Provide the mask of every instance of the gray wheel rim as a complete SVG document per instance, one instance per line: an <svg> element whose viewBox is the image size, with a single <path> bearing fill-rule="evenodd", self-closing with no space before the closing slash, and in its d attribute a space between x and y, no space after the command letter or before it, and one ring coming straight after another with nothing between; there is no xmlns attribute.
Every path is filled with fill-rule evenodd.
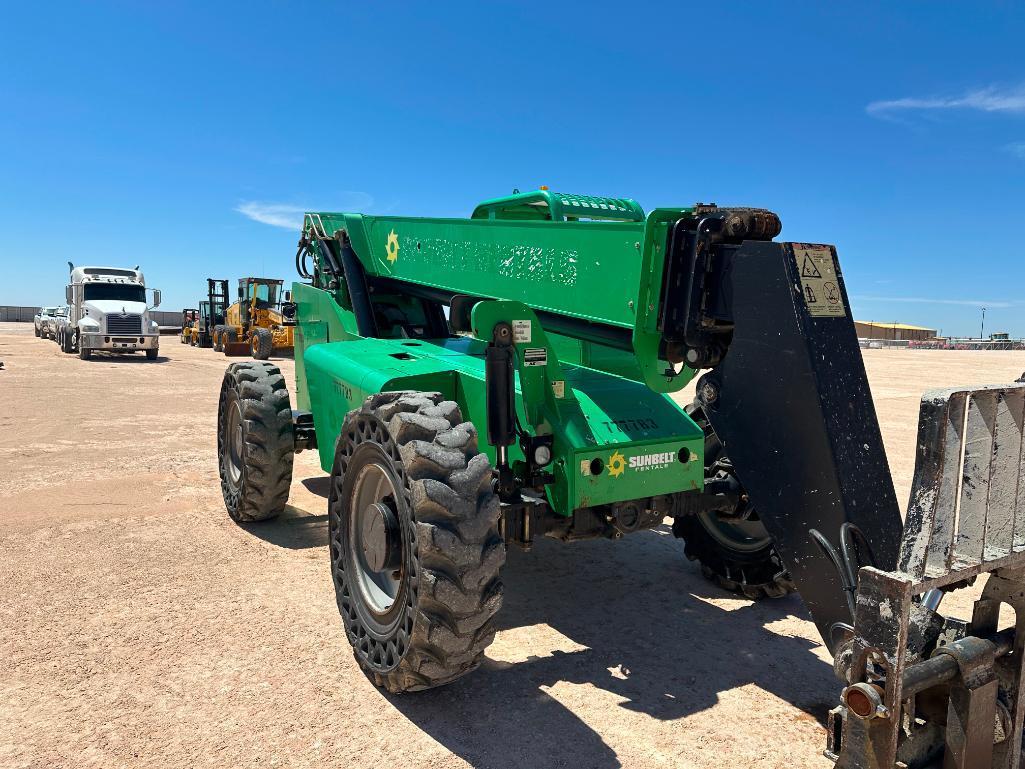
<svg viewBox="0 0 1025 769"><path fill-rule="evenodd" d="M229 444L226 460L226 469L230 482L237 487L242 477L244 440L243 435L243 423L240 404L236 399L229 410L226 434Z"/></svg>
<svg viewBox="0 0 1025 769"><path fill-rule="evenodd" d="M401 568L397 570L374 571L367 563L362 542L364 516L368 514L368 508L375 503L381 502L394 504L398 497L391 475L382 464L374 462L363 466L354 482L350 499L348 528L349 559L355 568L355 583L365 606L378 621L385 620L394 607L401 588L402 580Z"/></svg>
<svg viewBox="0 0 1025 769"><path fill-rule="evenodd" d="M725 547L735 551L744 552L754 552L769 546L773 540L759 520L747 520L727 521L720 518L714 513L700 513L698 517L703 527L711 537Z"/></svg>

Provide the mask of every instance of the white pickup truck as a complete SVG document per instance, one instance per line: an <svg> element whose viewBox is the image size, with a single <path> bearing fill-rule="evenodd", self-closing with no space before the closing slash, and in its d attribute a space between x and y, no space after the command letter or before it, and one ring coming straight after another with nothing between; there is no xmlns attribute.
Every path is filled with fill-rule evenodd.
<svg viewBox="0 0 1025 769"><path fill-rule="evenodd" d="M60 308L52 306L50 307L42 307L34 317L34 333L36 337L50 337L54 330L53 321L57 315Z"/></svg>
<svg viewBox="0 0 1025 769"><path fill-rule="evenodd" d="M144 351L148 360L155 360L159 353L159 325L150 318L149 311L160 304L160 290L153 289L153 304L147 306L144 276L137 266L133 269L91 266L75 267L69 261L70 277L66 292L69 311L66 324L57 327L58 341L63 351L69 353L77 352L80 358L89 359L93 352L124 353Z"/></svg>

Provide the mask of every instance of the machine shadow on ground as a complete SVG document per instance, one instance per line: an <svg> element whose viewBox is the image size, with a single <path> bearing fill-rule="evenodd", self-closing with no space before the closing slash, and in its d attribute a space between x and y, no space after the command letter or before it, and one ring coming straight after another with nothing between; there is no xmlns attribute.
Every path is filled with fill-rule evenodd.
<svg viewBox="0 0 1025 769"><path fill-rule="evenodd" d="M523 662L505 663L489 659L480 669L451 686L414 695L388 696L393 705L426 732L472 765L502 769L527 765L617 767L622 764L600 735L544 690L561 682L594 686L620 700L619 707L663 721L677 720L716 705L719 693L752 683L799 708L821 722L832 703L825 700L836 688L831 666L812 654L815 644L804 638L777 635L764 626L792 614L806 615L798 597L754 603L741 602L729 611L704 599L729 595L704 581L696 567L685 560L680 543L663 527L616 542L600 541L569 544L540 541L529 554L511 550L504 573L505 601L497 620L499 630L545 623L584 649L565 652L538 648L537 655Z"/></svg>
<svg viewBox="0 0 1025 769"><path fill-rule="evenodd" d="M264 522L240 524L248 533L277 546L292 549L304 549L326 546L328 539L328 517L326 513L314 514L302 508L287 504L283 512L274 519ZM310 492L326 501L317 509L326 510L330 484L330 476L322 475L304 479L300 482Z"/></svg>
<svg viewBox="0 0 1025 769"><path fill-rule="evenodd" d="M157 364L166 364L171 362L173 358L166 355L159 355L156 359L152 360L147 359L144 355L130 355L106 354L95 352L86 363L104 363L115 362L119 365L140 364L152 365Z"/></svg>
<svg viewBox="0 0 1025 769"><path fill-rule="evenodd" d="M696 565L684 559L682 543L664 526L613 542L605 540L565 544L550 540L539 540L530 554L511 547L503 574L506 599L497 620L498 631L545 624L564 636L563 649L537 648L526 661L500 662L500 645L494 647L482 667L453 685L411 695L382 695L416 725L472 765L503 769L527 765L554 766L621 767L620 759L599 734L545 690L560 683L594 686L618 701L618 706L662 721L674 721L715 706L721 692L752 684L799 708L821 724L837 686L831 666L812 653L817 644L805 638L778 635L765 626L790 615L807 616L798 596L758 602L728 601L726 609L707 600L731 597L703 579ZM264 540L288 548L327 547L327 515L311 515L290 505L276 521L244 527ZM310 492L327 496L326 477L303 481Z"/></svg>

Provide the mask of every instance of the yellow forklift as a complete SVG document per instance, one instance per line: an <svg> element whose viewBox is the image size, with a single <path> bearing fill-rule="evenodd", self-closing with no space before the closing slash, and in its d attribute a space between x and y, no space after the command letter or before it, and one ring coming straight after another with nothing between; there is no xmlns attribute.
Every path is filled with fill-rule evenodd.
<svg viewBox="0 0 1025 769"><path fill-rule="evenodd" d="M251 354L254 359L265 360L275 351L291 354L294 345L295 305L291 302L290 292L282 290L283 280L252 277L239 278L237 301L226 308L223 324L215 326L213 334L213 345L215 350L222 351L228 356ZM220 285L222 293L227 294L227 281L209 281L213 285Z"/></svg>
<svg viewBox="0 0 1025 769"><path fill-rule="evenodd" d="M180 341L183 344L190 344L194 328L196 324L198 314L198 310L194 308L186 308L182 310Z"/></svg>

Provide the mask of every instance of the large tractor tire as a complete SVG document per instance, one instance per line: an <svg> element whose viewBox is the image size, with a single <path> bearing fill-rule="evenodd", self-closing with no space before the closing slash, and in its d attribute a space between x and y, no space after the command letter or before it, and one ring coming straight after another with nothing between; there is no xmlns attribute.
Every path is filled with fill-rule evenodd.
<svg viewBox="0 0 1025 769"><path fill-rule="evenodd" d="M221 488L227 511L235 522L261 521L275 517L283 510L288 498L292 475L294 443L290 400L284 377L276 366L267 363L246 361L229 365L222 382L218 408L217 439Z"/></svg>
<svg viewBox="0 0 1025 769"><path fill-rule="evenodd" d="M494 635L492 620L502 604L503 590L499 572L505 560L505 544L498 530L500 505L491 488L491 463L478 449L476 429L463 420L458 406L437 393L391 392L370 396L360 409L348 413L337 444L329 498L329 537L332 573L339 610L357 662L376 684L394 693L422 690L451 682L478 667Z"/></svg>
<svg viewBox="0 0 1025 769"><path fill-rule="evenodd" d="M743 500L735 515L727 518L713 512L677 517L673 526L673 534L684 539L686 558L698 561L705 578L725 589L752 599L767 597L783 597L796 589L771 537L753 509ZM687 410L705 433L705 475L710 478L722 474L736 477L732 464L724 452L722 445L699 407L693 406Z"/></svg>
<svg viewBox="0 0 1025 769"><path fill-rule="evenodd" d="M253 330L250 341L251 354L254 359L259 360L267 360L271 355L273 348L273 333L268 329L262 328L258 328Z"/></svg>
<svg viewBox="0 0 1025 769"><path fill-rule="evenodd" d="M220 325L216 325L213 331L213 349L217 352L223 352L223 338L224 326Z"/></svg>

